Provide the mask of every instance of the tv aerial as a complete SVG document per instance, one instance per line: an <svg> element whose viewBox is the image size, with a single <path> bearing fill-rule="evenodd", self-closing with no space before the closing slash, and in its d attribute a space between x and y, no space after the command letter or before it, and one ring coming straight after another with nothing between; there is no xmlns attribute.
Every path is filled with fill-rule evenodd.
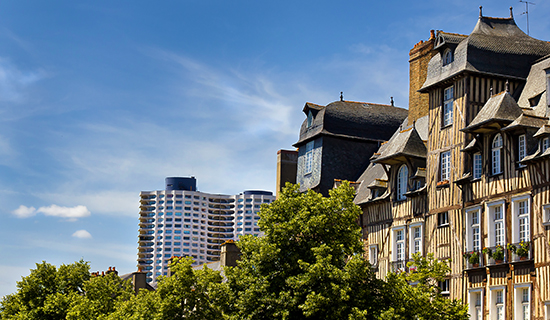
<svg viewBox="0 0 550 320"><path fill-rule="evenodd" d="M526 15L527 25L527 33L529 36L529 19L528 14L529 16L528 8L529 4L534 5L535 5L535 3L527 1L522 0L518 0L520 1L518 2L525 3L525 10L521 15L525 14Z"/></svg>

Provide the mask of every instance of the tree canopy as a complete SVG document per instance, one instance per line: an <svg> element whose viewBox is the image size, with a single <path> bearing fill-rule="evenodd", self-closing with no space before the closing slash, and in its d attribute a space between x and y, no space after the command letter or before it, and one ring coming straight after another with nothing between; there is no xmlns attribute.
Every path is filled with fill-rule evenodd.
<svg viewBox="0 0 550 320"><path fill-rule="evenodd" d="M193 270L191 258L174 258L170 266L171 276L158 278L158 288L154 291L141 290L136 296L129 281L124 281L114 273L91 278L89 271L89 263L82 261L56 267L45 262L36 265L29 275L17 283L18 292L3 298L0 304L0 319L110 319L114 320L207 319L250 319L339 319L359 320L368 319L436 319L457 320L468 319L467 308L460 300L453 300L442 296L436 284L447 276L450 270L446 262L437 260L431 255L424 257L415 254L408 273L389 274L386 280L377 279L370 264L365 260L360 226L356 222L362 210L353 203L354 189L346 182L325 197L312 191L300 193L297 185L287 184L279 198L269 205L263 205L260 214L259 226L266 235L262 237L243 236L237 243L241 251L241 258L236 267L225 267L224 272L225 282L221 273L207 268Z"/></svg>

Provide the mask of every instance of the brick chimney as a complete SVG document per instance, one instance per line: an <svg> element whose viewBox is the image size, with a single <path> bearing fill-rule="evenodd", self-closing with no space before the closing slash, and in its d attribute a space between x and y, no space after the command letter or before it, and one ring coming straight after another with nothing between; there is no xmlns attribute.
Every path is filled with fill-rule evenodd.
<svg viewBox="0 0 550 320"><path fill-rule="evenodd" d="M409 63L409 113L408 124L410 125L419 118L428 115L429 109L429 98L427 93L419 93L418 91L426 80L428 64L430 60L438 51L434 49L435 39L435 34L434 30L430 30L430 38L426 41L421 40L410 50L409 55L410 56Z"/></svg>
<svg viewBox="0 0 550 320"><path fill-rule="evenodd" d="M227 241L221 245L221 254L220 258L221 266L233 266L231 267L237 266L237 262L240 258L240 254L241 254L240 250L233 241Z"/></svg>
<svg viewBox="0 0 550 320"><path fill-rule="evenodd" d="M142 289L148 289L148 286L146 276L147 273L140 270L136 272L132 273L132 283L136 294L138 294L139 290Z"/></svg>

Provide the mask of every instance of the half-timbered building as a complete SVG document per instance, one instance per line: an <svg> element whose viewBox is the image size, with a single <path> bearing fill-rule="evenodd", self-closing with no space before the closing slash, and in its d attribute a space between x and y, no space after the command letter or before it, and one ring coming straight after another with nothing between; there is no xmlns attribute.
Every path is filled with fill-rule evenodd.
<svg viewBox="0 0 550 320"><path fill-rule="evenodd" d="M511 13L509 18L495 18L482 16L481 7L479 19L473 31L468 35L440 32L411 50L411 71L418 59L412 55L420 51L426 64L424 81L418 85L418 77L411 77L410 115L393 135L371 158L371 163L359 179L356 201L363 209L361 222L368 257L379 277L384 278L387 273L406 270L408 261L414 253L433 253L437 259L449 259L451 267L448 279L439 284L443 293L468 303L472 319L550 319L550 143L549 100L547 93L550 88L550 43L529 37L518 28Z"/></svg>

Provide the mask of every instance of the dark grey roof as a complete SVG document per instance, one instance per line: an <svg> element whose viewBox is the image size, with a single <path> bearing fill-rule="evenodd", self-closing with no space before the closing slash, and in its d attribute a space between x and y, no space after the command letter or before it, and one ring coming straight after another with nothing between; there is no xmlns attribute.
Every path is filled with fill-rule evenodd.
<svg viewBox="0 0 550 320"><path fill-rule="evenodd" d="M361 183L359 187L356 192L356 196L354 200L355 204L359 204L367 202L371 197L371 188L368 188L377 182L375 181L387 181L388 177L387 177L386 173L381 164L376 164L371 162L367 168L356 181ZM386 148L384 144L379 150L379 152L383 151Z"/></svg>
<svg viewBox="0 0 550 320"><path fill-rule="evenodd" d="M527 128L534 128L539 129L547 123L548 119L543 117L539 117L530 115L524 113L522 114L510 124L502 129L505 131Z"/></svg>
<svg viewBox="0 0 550 320"><path fill-rule="evenodd" d="M526 79L531 64L540 58L550 54L550 43L533 38L527 35L517 27L513 18L496 18L480 16L475 28L469 36L458 43L454 52L454 61L444 66L442 62L442 52L431 59L428 65L427 78L420 91L426 91L430 87L440 82L448 79L462 72L470 72L494 75L506 78ZM460 41L460 36L455 38Z"/></svg>
<svg viewBox="0 0 550 320"><path fill-rule="evenodd" d="M485 104L469 125L460 130L466 132L480 132L489 131L495 129L500 129L505 124L509 124L522 114L522 110L517 104L513 97L507 92L502 92L491 97Z"/></svg>
<svg viewBox="0 0 550 320"><path fill-rule="evenodd" d="M467 152L476 151L480 149L479 144L478 146L477 139L475 138L470 141L470 142L466 147L461 150L463 152Z"/></svg>
<svg viewBox="0 0 550 320"><path fill-rule="evenodd" d="M546 56L531 66L531 68L524 88L518 100L518 105L523 108L533 108L534 112L537 116L549 116L547 98L547 80L546 69L550 68L550 56ZM539 99L538 104L532 106L533 99L538 97Z"/></svg>
<svg viewBox="0 0 550 320"><path fill-rule="evenodd" d="M434 48L436 49L445 45L455 45L459 43L463 40L469 36L465 35L453 33L450 33L441 31L438 31L435 44L434 43Z"/></svg>
<svg viewBox="0 0 550 320"><path fill-rule="evenodd" d="M545 135L550 135L550 123L547 123L542 126L541 127L534 135L535 138L541 137Z"/></svg>
<svg viewBox="0 0 550 320"><path fill-rule="evenodd" d="M424 142L419 133L419 131L424 131L423 128L415 129L419 126L428 123L424 121L418 121L417 123L395 133L390 140L386 143L387 145L385 149L381 151L379 156L372 161L377 163L394 164L404 162L406 158L412 157L415 158L426 158L427 153L427 149Z"/></svg>
<svg viewBox="0 0 550 320"><path fill-rule="evenodd" d="M307 115L310 109L314 114L314 118L310 127L307 129L307 119L302 123L299 141L294 144L296 147L320 135L328 135L356 139L380 141L385 141L389 139L397 126L406 118L408 111L405 109L393 106L361 102L345 101L337 101L329 104L325 107L309 103L305 104L304 111Z"/></svg>

